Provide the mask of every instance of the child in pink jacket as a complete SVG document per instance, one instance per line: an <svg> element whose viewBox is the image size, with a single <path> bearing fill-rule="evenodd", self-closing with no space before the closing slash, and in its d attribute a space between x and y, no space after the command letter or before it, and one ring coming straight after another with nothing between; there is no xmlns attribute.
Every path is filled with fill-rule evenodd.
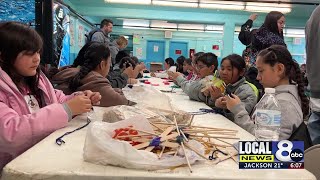
<svg viewBox="0 0 320 180"><path fill-rule="evenodd" d="M100 94L89 91L85 91L76 96L72 95L66 96L60 91L54 89L49 81L40 71L39 65L40 61L40 54L43 43L41 38L37 32L32 28L20 23L12 22L4 22L0 24L0 120L0 171L6 164L41 140L54 131L67 125L69 119L70 121L72 116L91 111L92 104L98 103L101 98Z"/></svg>

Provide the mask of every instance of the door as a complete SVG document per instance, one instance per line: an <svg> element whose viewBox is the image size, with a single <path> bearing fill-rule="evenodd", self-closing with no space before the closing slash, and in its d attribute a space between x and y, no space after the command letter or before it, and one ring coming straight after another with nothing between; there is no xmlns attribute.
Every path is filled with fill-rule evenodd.
<svg viewBox="0 0 320 180"><path fill-rule="evenodd" d="M186 42L176 42L172 41L170 42L169 57L170 57L174 59L175 61L176 63L176 61L179 56L183 56L187 58L188 56L188 43Z"/></svg>
<svg viewBox="0 0 320 180"><path fill-rule="evenodd" d="M165 42L163 41L159 41L149 40L151 41L147 41L147 48L146 61L146 65L149 70L150 68L150 64L151 62L162 63L163 65L165 58Z"/></svg>

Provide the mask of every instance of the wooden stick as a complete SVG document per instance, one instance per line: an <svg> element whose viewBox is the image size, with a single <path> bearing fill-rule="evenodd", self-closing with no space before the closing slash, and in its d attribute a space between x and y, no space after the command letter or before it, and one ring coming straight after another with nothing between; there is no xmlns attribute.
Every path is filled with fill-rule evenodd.
<svg viewBox="0 0 320 180"><path fill-rule="evenodd" d="M226 149L227 154L230 155L233 160L237 165L238 163L238 162L235 158L234 156L236 155L233 155Z"/></svg>
<svg viewBox="0 0 320 180"><path fill-rule="evenodd" d="M217 128L211 127L197 126L193 125L189 127L192 128L200 128L209 129L218 130L231 131L238 132L238 130L227 129L223 128Z"/></svg>
<svg viewBox="0 0 320 180"><path fill-rule="evenodd" d="M170 133L172 133L170 132L176 128L173 126L169 126L160 136L160 137L164 137L168 135Z"/></svg>
<svg viewBox="0 0 320 180"><path fill-rule="evenodd" d="M163 153L166 146L163 146L159 156L158 158L161 159Z"/></svg>
<svg viewBox="0 0 320 180"><path fill-rule="evenodd" d="M154 148L156 146L150 146L145 149L145 150L151 152Z"/></svg>
<svg viewBox="0 0 320 180"><path fill-rule="evenodd" d="M184 131L185 133L192 134L197 134L212 135L210 134L217 135L218 134L219 135L223 135L236 136L236 134L235 133L227 132L198 132L188 131Z"/></svg>
<svg viewBox="0 0 320 180"><path fill-rule="evenodd" d="M158 129L163 132L164 130L158 126L153 123L149 121L150 124Z"/></svg>
<svg viewBox="0 0 320 180"><path fill-rule="evenodd" d="M232 146L234 145L226 141L222 140L218 138L214 138L217 140L225 143L231 146Z"/></svg>
<svg viewBox="0 0 320 180"><path fill-rule="evenodd" d="M130 135L118 136L114 138L120 138L131 137L135 137L148 136L152 137L154 135L146 134L143 134L139 135Z"/></svg>
<svg viewBox="0 0 320 180"><path fill-rule="evenodd" d="M194 135L190 134L189 136L197 137L201 137L214 138L230 139L241 139L236 137L232 137L224 136L226 137L220 136L215 136L201 135Z"/></svg>
<svg viewBox="0 0 320 180"><path fill-rule="evenodd" d="M148 134L154 135L157 136L157 134L150 132L142 130L132 128L130 129L134 130Z"/></svg>
<svg viewBox="0 0 320 180"><path fill-rule="evenodd" d="M187 161L188 166L191 173L192 173L192 169L188 158L186 152L184 145L184 144L182 141L181 144L185 157ZM179 136L181 135L179 129L176 119L175 114L174 117L174 121L176 128L177 131Z"/></svg>

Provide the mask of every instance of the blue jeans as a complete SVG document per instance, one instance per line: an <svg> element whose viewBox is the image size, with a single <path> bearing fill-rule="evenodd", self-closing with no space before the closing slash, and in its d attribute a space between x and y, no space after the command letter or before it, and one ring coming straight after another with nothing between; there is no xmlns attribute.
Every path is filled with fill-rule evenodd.
<svg viewBox="0 0 320 180"><path fill-rule="evenodd" d="M320 144L320 112L316 112L314 110L309 118L308 125L308 130L310 134L311 139L314 145L316 144Z"/></svg>

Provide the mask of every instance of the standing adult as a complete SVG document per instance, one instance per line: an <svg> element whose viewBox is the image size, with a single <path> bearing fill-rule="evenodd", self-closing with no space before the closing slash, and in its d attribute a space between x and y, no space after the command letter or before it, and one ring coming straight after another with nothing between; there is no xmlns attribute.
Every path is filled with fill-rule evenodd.
<svg viewBox="0 0 320 180"><path fill-rule="evenodd" d="M92 41L96 42L105 43L107 45L111 44L110 43L110 39L109 35L112 31L113 25L113 21L109 19L104 19L101 21L100 28L101 29L95 29L91 31L87 37L87 43Z"/></svg>
<svg viewBox="0 0 320 180"><path fill-rule="evenodd" d="M269 47L272 45L282 45L286 46L283 35L283 30L285 23L285 17L283 13L276 11L272 11L267 14L267 15L263 24L253 35L251 50L251 56L250 61L251 65L255 65L255 62L257 55L260 51Z"/></svg>
<svg viewBox="0 0 320 180"><path fill-rule="evenodd" d="M320 40L319 36L320 30L319 28L320 24L320 6L318 6L313 12L311 16L307 22L305 31L306 37L306 54L307 60L306 58L307 75L309 83L310 89L310 105L312 113L309 119L308 128L313 144L320 144L320 80L319 82L320 74L319 68L320 66L320 50L319 52L320 44Z"/></svg>

